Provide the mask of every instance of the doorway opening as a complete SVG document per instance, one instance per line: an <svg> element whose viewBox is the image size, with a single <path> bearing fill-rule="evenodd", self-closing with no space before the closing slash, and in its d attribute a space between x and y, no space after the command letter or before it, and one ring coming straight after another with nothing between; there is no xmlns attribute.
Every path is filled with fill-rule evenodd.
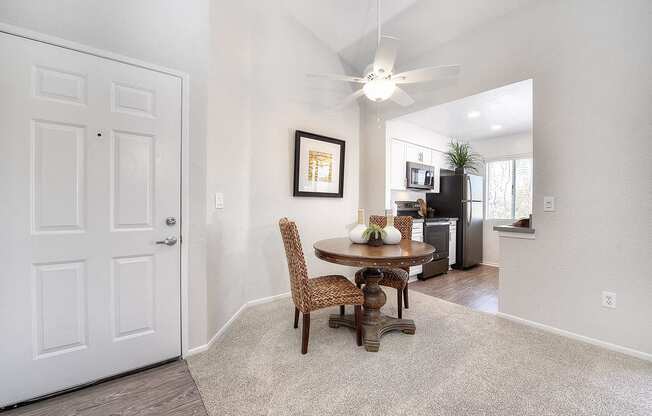
<svg viewBox="0 0 652 416"><path fill-rule="evenodd" d="M391 209L398 215L407 212L405 208L422 200L427 207L421 224L426 227L429 221L448 220L450 225L448 256L449 271L428 276L418 272L411 273L413 281L420 277L425 280L412 283L414 289L443 299L488 312L498 312L498 279L500 238L495 226L511 225L517 222L522 225L531 224L533 186L533 80L529 79L421 110L387 121L386 209ZM423 172L434 172L431 186L427 190L411 187L406 166L415 163L424 165ZM475 156L473 163L465 169L460 169L450 163L451 144L459 145Z"/></svg>

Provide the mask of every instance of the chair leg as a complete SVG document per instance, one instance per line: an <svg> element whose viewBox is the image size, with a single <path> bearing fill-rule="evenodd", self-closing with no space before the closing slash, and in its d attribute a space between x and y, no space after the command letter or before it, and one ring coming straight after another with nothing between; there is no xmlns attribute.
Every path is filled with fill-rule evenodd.
<svg viewBox="0 0 652 416"><path fill-rule="evenodd" d="M340 314L341 316L345 315L345 305L340 305Z"/></svg>
<svg viewBox="0 0 652 416"><path fill-rule="evenodd" d="M402 300L403 290L401 289L397 289L397 298L398 318L401 319L402 319Z"/></svg>
<svg viewBox="0 0 652 416"><path fill-rule="evenodd" d="M406 287L403 290L404 304L404 306L407 310L409 307L408 290L408 286L406 283Z"/></svg>
<svg viewBox="0 0 652 416"><path fill-rule="evenodd" d="M295 307L294 320L294 327L295 329L298 328L299 312L298 308Z"/></svg>
<svg viewBox="0 0 652 416"><path fill-rule="evenodd" d="M354 305L354 312L356 332L356 341L358 346L362 346L362 310L361 305Z"/></svg>
<svg viewBox="0 0 652 416"><path fill-rule="evenodd" d="M305 313L303 314L302 337L302 343L301 354L306 354L308 349L309 336L310 324L310 315L309 313Z"/></svg>
<svg viewBox="0 0 652 416"><path fill-rule="evenodd" d="M357 288L360 289L361 289L362 285L360 283L356 283Z"/></svg>

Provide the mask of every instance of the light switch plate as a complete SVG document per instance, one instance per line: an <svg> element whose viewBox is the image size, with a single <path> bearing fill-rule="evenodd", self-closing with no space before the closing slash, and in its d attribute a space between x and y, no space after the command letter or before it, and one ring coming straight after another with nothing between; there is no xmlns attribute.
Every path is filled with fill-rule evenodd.
<svg viewBox="0 0 652 416"><path fill-rule="evenodd" d="M224 197L223 193L216 193L215 196L215 208L218 209L223 209L224 207Z"/></svg>
<svg viewBox="0 0 652 416"><path fill-rule="evenodd" d="M554 212L555 210L555 197L551 196L544 196L544 204L543 211L546 212Z"/></svg>

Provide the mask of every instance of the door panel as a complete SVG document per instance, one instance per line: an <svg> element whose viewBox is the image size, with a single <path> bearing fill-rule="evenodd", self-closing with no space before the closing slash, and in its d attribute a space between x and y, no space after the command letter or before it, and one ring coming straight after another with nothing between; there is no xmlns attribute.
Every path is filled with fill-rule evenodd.
<svg viewBox="0 0 652 416"><path fill-rule="evenodd" d="M406 147L405 143L395 140L391 140L390 158L391 162L390 173L391 190L405 190L406 182L406 167L405 152Z"/></svg>
<svg viewBox="0 0 652 416"><path fill-rule="evenodd" d="M153 213L154 203L153 199L154 183L154 137L119 131L113 131L111 135L111 148L110 153L112 173L111 178L111 201L113 229L117 230L132 229L151 229L153 225Z"/></svg>
<svg viewBox="0 0 652 416"><path fill-rule="evenodd" d="M34 120L32 128L32 173L31 171L33 193L31 207L33 223L33 229L34 233L49 232L78 232L83 231L84 227L85 198L84 194L85 188L84 139L86 135L84 126L38 120Z"/></svg>
<svg viewBox="0 0 652 416"><path fill-rule="evenodd" d="M471 185L470 190L471 191L470 195L470 199L474 201L481 201L484 199L483 182L483 177L475 175L468 175L470 184Z"/></svg>
<svg viewBox="0 0 652 416"><path fill-rule="evenodd" d="M87 325L86 300L86 276L84 262L70 262L66 263L42 264L34 266L34 311L33 322L35 334L35 359L41 359L54 355L68 353L87 347L86 329Z"/></svg>
<svg viewBox="0 0 652 416"><path fill-rule="evenodd" d="M175 357L180 355L180 247L154 244L168 236L179 236L179 223L169 228L164 218L180 216L180 170L181 80L176 77L0 33L0 127L0 193L3 197L0 213L6 221L7 242L0 255L0 332L3 336L3 352L0 356L0 407Z"/></svg>
<svg viewBox="0 0 652 416"><path fill-rule="evenodd" d="M114 341L121 341L132 337L145 335L155 332L154 320L155 312L154 308L155 294L154 256L138 256L113 259L112 278L112 296L113 326Z"/></svg>
<svg viewBox="0 0 652 416"><path fill-rule="evenodd" d="M463 245L461 262L463 267L470 267L481 262L482 258L483 230L483 202L471 202L465 204L465 222L462 227L463 237Z"/></svg>

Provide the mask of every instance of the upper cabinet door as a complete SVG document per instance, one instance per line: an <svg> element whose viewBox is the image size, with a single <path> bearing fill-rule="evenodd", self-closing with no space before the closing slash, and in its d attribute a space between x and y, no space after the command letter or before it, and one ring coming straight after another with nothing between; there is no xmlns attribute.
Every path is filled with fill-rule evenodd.
<svg viewBox="0 0 652 416"><path fill-rule="evenodd" d="M440 166L435 163L431 163L434 167L434 173L433 184L434 186L431 192L438 193L440 192Z"/></svg>
<svg viewBox="0 0 652 416"><path fill-rule="evenodd" d="M406 143L396 140L391 140L390 159L390 185L392 190L405 190L406 180Z"/></svg>
<svg viewBox="0 0 652 416"><path fill-rule="evenodd" d="M406 144L406 161L411 162L421 163L425 163L424 160L426 151L422 147L410 144Z"/></svg>
<svg viewBox="0 0 652 416"><path fill-rule="evenodd" d="M432 153L431 149L426 148L422 148L422 153L423 163L427 165L433 165L433 160Z"/></svg>
<svg viewBox="0 0 652 416"><path fill-rule="evenodd" d="M410 144L406 144L406 161L420 163L428 165L432 165L433 158L431 149L424 147L416 145Z"/></svg>

